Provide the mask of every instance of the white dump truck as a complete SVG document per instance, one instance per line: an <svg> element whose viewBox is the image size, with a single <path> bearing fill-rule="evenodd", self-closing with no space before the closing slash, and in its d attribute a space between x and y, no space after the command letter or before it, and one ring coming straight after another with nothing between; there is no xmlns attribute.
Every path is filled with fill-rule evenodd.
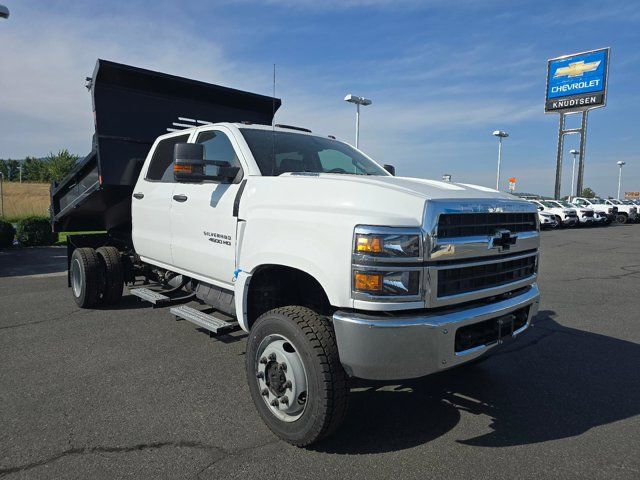
<svg viewBox="0 0 640 480"><path fill-rule="evenodd" d="M90 83L96 124L93 150L65 180L52 187L52 221L55 231L104 230L104 234L70 236L68 241L69 287L79 307L108 308L117 304L127 284L130 293L219 336L239 328L248 332L245 361L249 389L259 415L277 436L295 445L306 446L336 431L347 413L350 378L385 380L421 377L478 360L528 330L539 304L538 273L539 223L534 205L488 188L394 176L392 166L383 167L361 151L330 136L316 134L299 127L271 125L280 100L99 60Z"/></svg>

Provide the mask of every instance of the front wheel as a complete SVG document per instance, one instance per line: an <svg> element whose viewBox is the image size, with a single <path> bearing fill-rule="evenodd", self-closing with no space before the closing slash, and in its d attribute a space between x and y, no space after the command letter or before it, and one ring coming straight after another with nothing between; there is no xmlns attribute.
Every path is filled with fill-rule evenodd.
<svg viewBox="0 0 640 480"><path fill-rule="evenodd" d="M562 228L563 226L563 222L561 217L557 215L554 217L556 218L557 226L554 228Z"/></svg>
<svg viewBox="0 0 640 480"><path fill-rule="evenodd" d="M349 380L340 362L333 328L328 319L307 308L298 306L289 306L272 310L262 315L252 327L249 334L246 357L246 371L251 396L260 415L269 428L280 438L296 446L307 446L333 433L345 418L348 406Z"/></svg>

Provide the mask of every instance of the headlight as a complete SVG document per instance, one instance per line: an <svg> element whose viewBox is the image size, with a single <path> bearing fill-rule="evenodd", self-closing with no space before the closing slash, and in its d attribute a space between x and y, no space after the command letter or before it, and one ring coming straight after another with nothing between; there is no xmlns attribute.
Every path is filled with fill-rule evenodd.
<svg viewBox="0 0 640 480"><path fill-rule="evenodd" d="M395 233L388 233L368 232L364 227L360 233L357 228L355 235L354 248L353 254L374 257L380 257L392 259L401 258L414 258L416 259L421 257L421 235L418 233L409 233L404 231Z"/></svg>
<svg viewBox="0 0 640 480"><path fill-rule="evenodd" d="M354 291L368 294L376 296L393 296L418 295L420 286L420 271L386 271L382 272L370 271L363 271L355 269L353 281Z"/></svg>
<svg viewBox="0 0 640 480"><path fill-rule="evenodd" d="M357 226L354 232L352 252L352 268L351 273L352 295L354 299L373 301L416 301L422 299L421 283L424 267L422 263L424 256L422 233L421 228L399 227Z"/></svg>

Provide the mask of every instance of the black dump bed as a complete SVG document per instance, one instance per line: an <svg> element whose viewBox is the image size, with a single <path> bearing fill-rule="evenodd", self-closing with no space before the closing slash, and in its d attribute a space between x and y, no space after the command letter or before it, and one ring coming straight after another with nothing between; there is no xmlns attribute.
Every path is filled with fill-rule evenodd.
<svg viewBox="0 0 640 480"><path fill-rule="evenodd" d="M131 224L131 196L142 165L156 137L169 131L209 123L247 121L260 124L271 124L274 111L282 104L278 99L98 59L91 79L87 79L92 98L95 129L91 153L79 162L68 176L51 187L51 210L53 231L128 230Z"/></svg>

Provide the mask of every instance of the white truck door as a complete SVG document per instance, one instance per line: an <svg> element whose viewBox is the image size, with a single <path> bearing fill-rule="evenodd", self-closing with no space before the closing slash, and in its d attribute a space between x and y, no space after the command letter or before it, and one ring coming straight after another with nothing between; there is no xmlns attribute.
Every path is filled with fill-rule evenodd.
<svg viewBox="0 0 640 480"><path fill-rule="evenodd" d="M136 251L142 259L153 263L172 264L171 245L171 224L170 211L172 207L172 197L175 184L173 177L173 152L175 144L187 142L190 134L182 134L160 140L156 145L153 151L152 157L146 169L142 171L134 190L132 201L132 237Z"/></svg>
<svg viewBox="0 0 640 480"><path fill-rule="evenodd" d="M174 264L177 268L207 279L219 286L233 288L233 277L236 263L235 252L237 219L233 213L235 199L240 187L239 175L233 183L223 183L208 181L199 184L177 183L173 195L173 202L171 212L172 234L172 252ZM194 141L204 145L205 160L211 160L227 162L232 166L242 167L232 137L219 127L198 132ZM218 167L211 165L205 165L205 174L216 175Z"/></svg>

